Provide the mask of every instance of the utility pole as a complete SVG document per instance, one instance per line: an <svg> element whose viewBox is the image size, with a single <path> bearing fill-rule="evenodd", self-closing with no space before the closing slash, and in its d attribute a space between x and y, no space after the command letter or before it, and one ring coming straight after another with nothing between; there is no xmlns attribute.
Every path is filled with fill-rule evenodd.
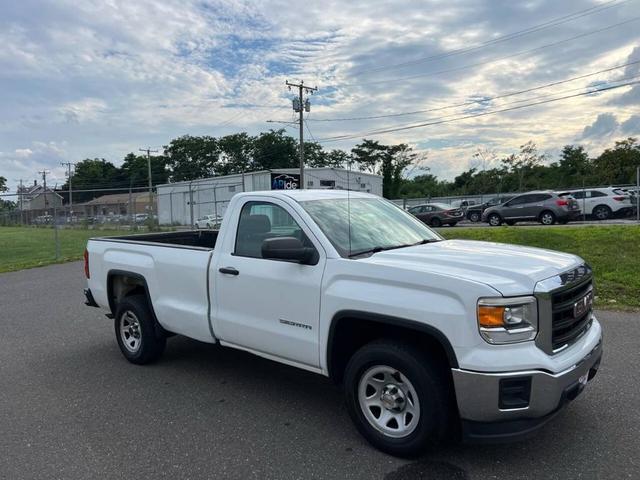
<svg viewBox="0 0 640 480"><path fill-rule="evenodd" d="M303 135L304 123L303 112L305 111L310 112L310 104L307 98L306 102L303 101L303 94L308 93L312 94L317 91L317 87L311 87L305 86L303 80L298 83L292 83L287 80L286 83L290 91L292 87L298 89L298 98L293 100L293 107L294 111L299 113L299 138L300 146L299 144L300 166L300 189L305 189L304 176L304 133Z"/></svg>
<svg viewBox="0 0 640 480"><path fill-rule="evenodd" d="M72 168L75 167L76 163L70 162L61 162L61 166L68 166L68 177L69 199L69 220L72 224L73 217L73 213L72 190Z"/></svg>
<svg viewBox="0 0 640 480"><path fill-rule="evenodd" d="M157 153L159 150L153 150L148 147L146 149L140 148L139 151L146 152L147 156L148 172L149 199L150 205L150 212L151 224L154 222L153 217L154 210L153 205L152 181L151 160L150 153Z"/></svg>
<svg viewBox="0 0 640 480"><path fill-rule="evenodd" d="M51 173L49 171L45 170L36 172L42 175L43 185L44 203L45 211L45 215L47 215L47 204L48 206L47 197L47 192L46 177L48 173Z"/></svg>
<svg viewBox="0 0 640 480"><path fill-rule="evenodd" d="M24 223L23 201L23 179L19 179L19 184L18 193L20 213L20 224L23 225Z"/></svg>

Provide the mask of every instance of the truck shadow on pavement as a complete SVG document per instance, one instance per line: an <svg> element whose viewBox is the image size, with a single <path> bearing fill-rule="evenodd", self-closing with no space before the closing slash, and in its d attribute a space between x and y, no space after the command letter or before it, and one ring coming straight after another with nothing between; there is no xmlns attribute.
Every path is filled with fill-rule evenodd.
<svg viewBox="0 0 640 480"><path fill-rule="evenodd" d="M521 471L537 467L532 451L548 451L559 431L570 430L572 423L581 423L580 413L565 411L555 426L550 425L529 441L509 446L509 456L505 459L504 446L479 446L457 445L445 446L414 460L405 460L387 456L368 445L352 425L345 407L341 388L325 377L274 362L243 352L177 336L169 339L165 355L155 364L142 367L130 364L122 357L114 340L108 343L101 339L75 345L72 349L53 355L47 360L45 370L58 371L64 363L72 379L65 385L53 385L55 375L51 375L51 386L63 396L73 389L81 388L89 403L92 396L107 395L113 400L129 403L131 409L144 408L172 424L185 425L185 447L203 442L203 437L213 435L211 425L215 425L216 442L252 444L256 471L265 463L275 460L282 463L282 469L290 462L289 472L294 473L296 467L294 454L333 465L341 475L326 475L331 478L364 476L362 468L375 470L373 478L398 479L427 479L431 480L485 478L497 470L503 471L499 478L510 471L509 463ZM162 436L165 424L150 425L147 435ZM95 422L110 414L107 410L85 420ZM549 462L562 458L562 452L555 452ZM77 358L69 369L70 352ZM117 425L102 426L117 431ZM484 474L470 476L468 470ZM269 443L276 443L275 454ZM141 417L140 423L150 421Z"/></svg>

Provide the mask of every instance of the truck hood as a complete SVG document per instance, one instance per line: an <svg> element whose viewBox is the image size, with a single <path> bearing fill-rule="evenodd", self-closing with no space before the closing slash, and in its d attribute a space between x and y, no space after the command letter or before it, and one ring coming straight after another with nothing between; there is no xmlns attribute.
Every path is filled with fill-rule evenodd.
<svg viewBox="0 0 640 480"><path fill-rule="evenodd" d="M491 286L505 296L523 295L532 294L536 283L542 280L576 267L585 262L579 257L574 255L543 249L490 242L462 240L447 240L394 250L380 252L360 261L417 271L431 272L481 283Z"/></svg>

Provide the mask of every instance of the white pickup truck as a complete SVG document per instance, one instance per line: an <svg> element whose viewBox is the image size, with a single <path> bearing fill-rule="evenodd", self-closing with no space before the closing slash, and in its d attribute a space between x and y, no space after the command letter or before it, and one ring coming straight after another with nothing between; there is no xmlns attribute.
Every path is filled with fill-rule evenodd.
<svg viewBox="0 0 640 480"><path fill-rule="evenodd" d="M232 198L219 231L209 230L148 234L90 239L85 254L86 304L105 309L114 320L116 339L123 354L131 363L144 364L159 359L172 333L247 351L263 357L331 377L344 385L348 410L359 431L376 447L395 455L413 455L451 435L468 440L511 440L532 432L556 414L566 402L575 398L597 371L602 353L602 330L592 311L592 270L577 256L552 251L476 241L445 240L411 215L383 199L368 194L329 190L245 192Z"/></svg>

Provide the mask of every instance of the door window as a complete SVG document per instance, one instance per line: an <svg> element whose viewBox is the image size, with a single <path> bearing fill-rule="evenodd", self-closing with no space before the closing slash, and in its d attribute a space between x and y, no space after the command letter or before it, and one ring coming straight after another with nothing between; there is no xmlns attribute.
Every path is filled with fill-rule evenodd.
<svg viewBox="0 0 640 480"><path fill-rule="evenodd" d="M600 197L606 197L607 195L607 194L602 192L593 190L594 191L590 191L590 196L591 198Z"/></svg>
<svg viewBox="0 0 640 480"><path fill-rule="evenodd" d="M314 247L298 224L284 208L269 202L252 202L245 203L242 208L238 225L234 255L257 258L262 258L262 244L265 239L280 237L294 237L299 239L305 246Z"/></svg>

